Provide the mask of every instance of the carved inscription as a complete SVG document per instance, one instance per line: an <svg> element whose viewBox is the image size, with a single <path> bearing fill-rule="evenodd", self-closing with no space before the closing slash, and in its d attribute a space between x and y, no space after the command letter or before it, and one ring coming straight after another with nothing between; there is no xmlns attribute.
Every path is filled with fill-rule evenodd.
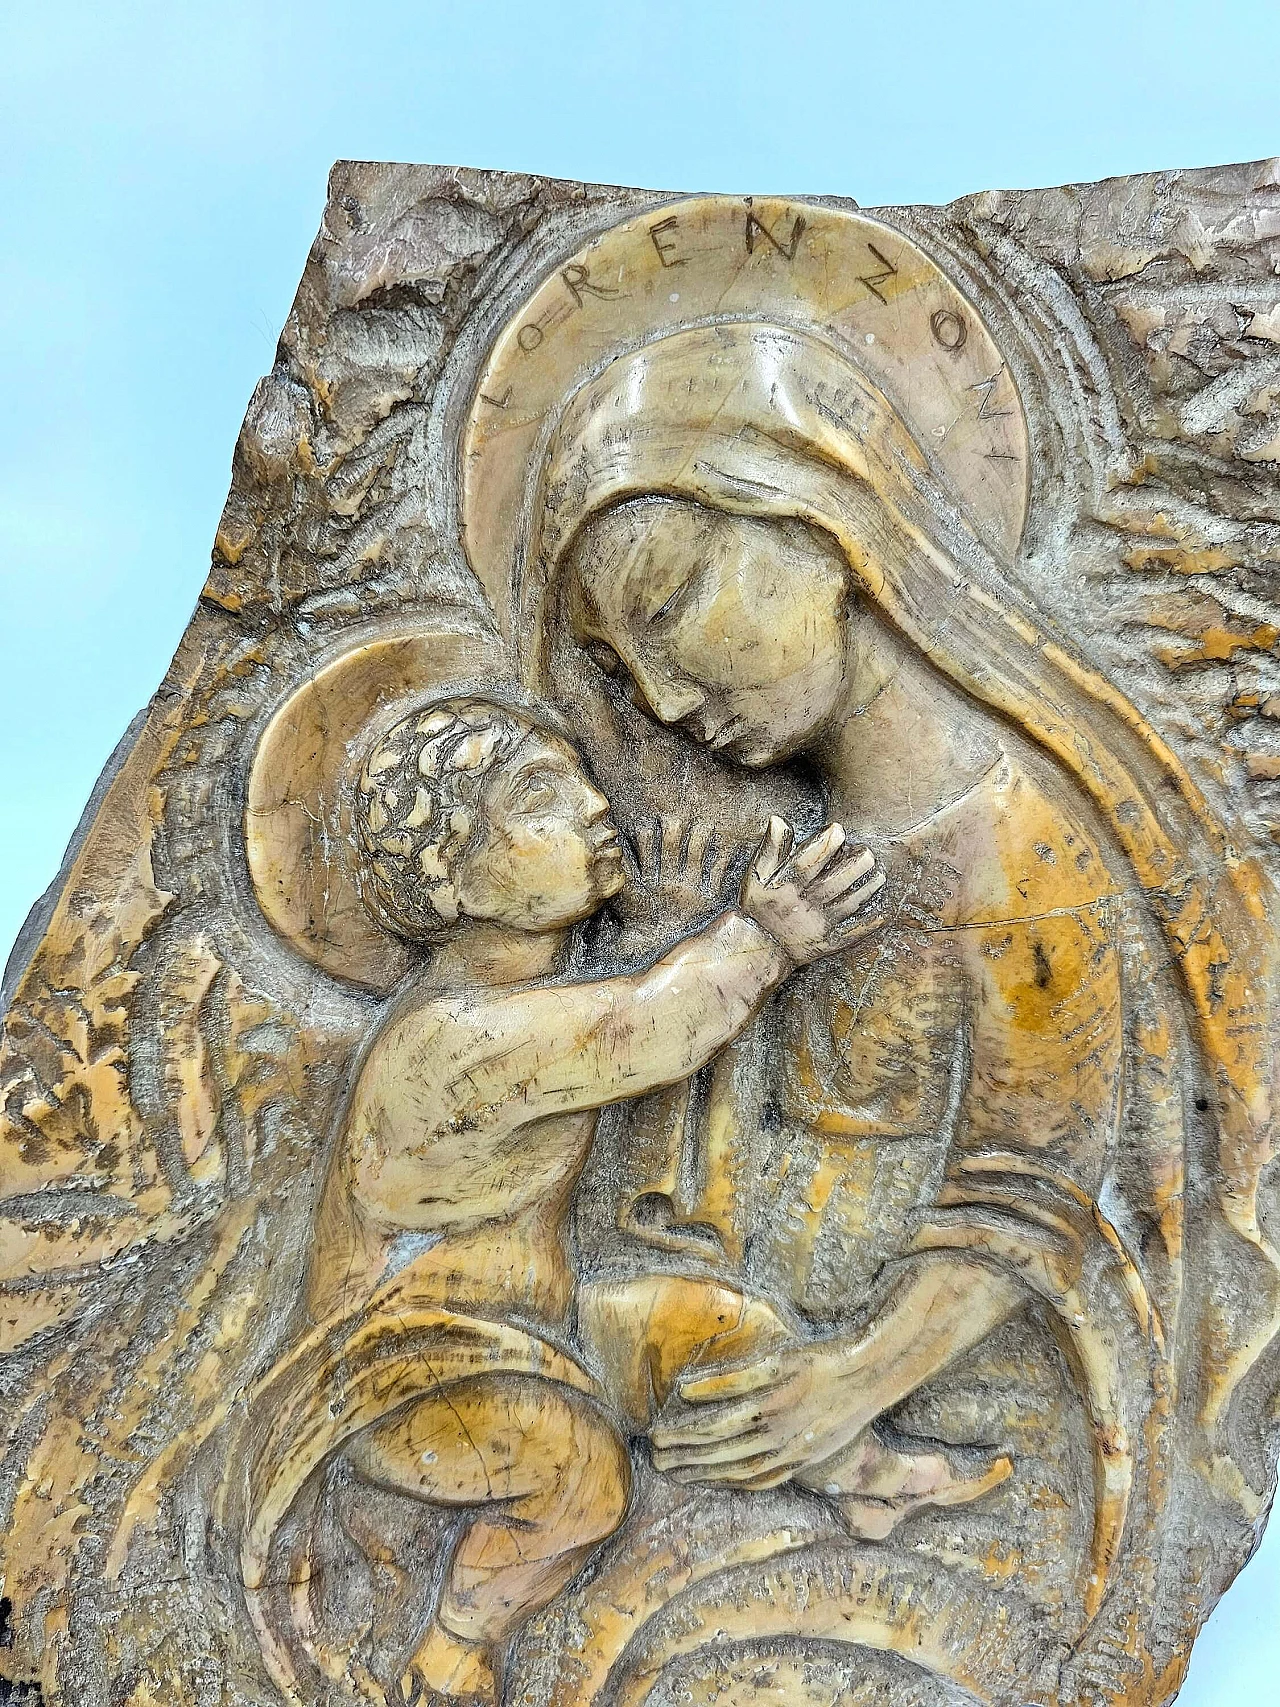
<svg viewBox="0 0 1280 1707"><path fill-rule="evenodd" d="M1008 416L1012 412L1007 408L997 408L993 406L1004 371L1003 366L987 378L975 383L970 389L979 394L978 419L985 420Z"/></svg>
<svg viewBox="0 0 1280 1707"><path fill-rule="evenodd" d="M794 217L789 235L784 242L764 223L753 209L748 209L745 226L745 241L747 254L753 253L759 240L763 239L779 254L789 261L794 261L798 245L806 227L805 216L798 214Z"/></svg>
<svg viewBox="0 0 1280 1707"><path fill-rule="evenodd" d="M685 265L685 258L678 255L675 234L679 227L678 216L671 215L649 227L649 236L663 269Z"/></svg>
<svg viewBox="0 0 1280 1707"><path fill-rule="evenodd" d="M883 304L887 304L888 299L880 287L898 274L898 269L875 243L868 243L867 247L874 259L878 264L878 270L865 274L859 275L860 281L875 298Z"/></svg>
<svg viewBox="0 0 1280 1707"><path fill-rule="evenodd" d="M527 354L531 354L538 349L549 332L562 325L574 312L582 309L588 296L603 300L609 300L621 294L618 290L592 281L587 265L576 263L563 269L558 276L567 295L548 308L540 319L527 321L520 326L516 334L519 347Z"/></svg>
<svg viewBox="0 0 1280 1707"><path fill-rule="evenodd" d="M944 349L952 352L960 350L964 346L969 328L962 314L952 310L939 309L930 316L930 327L934 340Z"/></svg>

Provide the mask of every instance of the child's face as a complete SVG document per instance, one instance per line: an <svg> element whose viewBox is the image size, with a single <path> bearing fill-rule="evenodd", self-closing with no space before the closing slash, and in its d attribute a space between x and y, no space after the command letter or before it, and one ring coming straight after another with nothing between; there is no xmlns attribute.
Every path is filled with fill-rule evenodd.
<svg viewBox="0 0 1280 1707"><path fill-rule="evenodd" d="M479 846L468 856L457 878L459 900L464 913L536 931L566 926L589 916L624 885L621 850L606 798L589 783L572 748L553 737L532 732L487 780L483 798L484 832Z"/></svg>

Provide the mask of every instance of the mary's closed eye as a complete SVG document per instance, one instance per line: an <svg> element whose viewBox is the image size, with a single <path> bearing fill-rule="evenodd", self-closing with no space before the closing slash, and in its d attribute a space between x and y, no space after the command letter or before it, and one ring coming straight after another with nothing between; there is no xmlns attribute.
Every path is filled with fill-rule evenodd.
<svg viewBox="0 0 1280 1707"><path fill-rule="evenodd" d="M692 574L682 581L669 595L662 605L648 617L648 626L654 626L670 616L678 606L690 586Z"/></svg>

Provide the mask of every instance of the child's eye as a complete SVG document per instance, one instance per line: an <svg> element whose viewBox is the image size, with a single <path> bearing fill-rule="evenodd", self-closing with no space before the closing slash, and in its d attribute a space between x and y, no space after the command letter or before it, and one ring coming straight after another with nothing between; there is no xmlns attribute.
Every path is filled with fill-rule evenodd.
<svg viewBox="0 0 1280 1707"><path fill-rule="evenodd" d="M555 792L552 780L546 773L535 773L522 781L517 798L518 806L523 810L535 810L551 803Z"/></svg>

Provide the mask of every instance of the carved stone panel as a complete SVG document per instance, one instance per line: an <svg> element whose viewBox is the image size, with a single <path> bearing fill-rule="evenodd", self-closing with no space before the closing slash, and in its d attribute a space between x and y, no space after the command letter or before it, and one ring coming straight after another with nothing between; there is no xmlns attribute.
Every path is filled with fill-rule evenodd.
<svg viewBox="0 0 1280 1707"><path fill-rule="evenodd" d="M170 671L10 964L0 1065L0 1675L51 1707L675 1707L1056 1707L1158 1707L1178 1690L1196 1631L1258 1542L1275 1485L1280 1315L1275 1113L1280 744L1280 175L1273 163L864 212L849 201L659 195L497 173L342 163L272 370L251 398L207 583Z"/></svg>

